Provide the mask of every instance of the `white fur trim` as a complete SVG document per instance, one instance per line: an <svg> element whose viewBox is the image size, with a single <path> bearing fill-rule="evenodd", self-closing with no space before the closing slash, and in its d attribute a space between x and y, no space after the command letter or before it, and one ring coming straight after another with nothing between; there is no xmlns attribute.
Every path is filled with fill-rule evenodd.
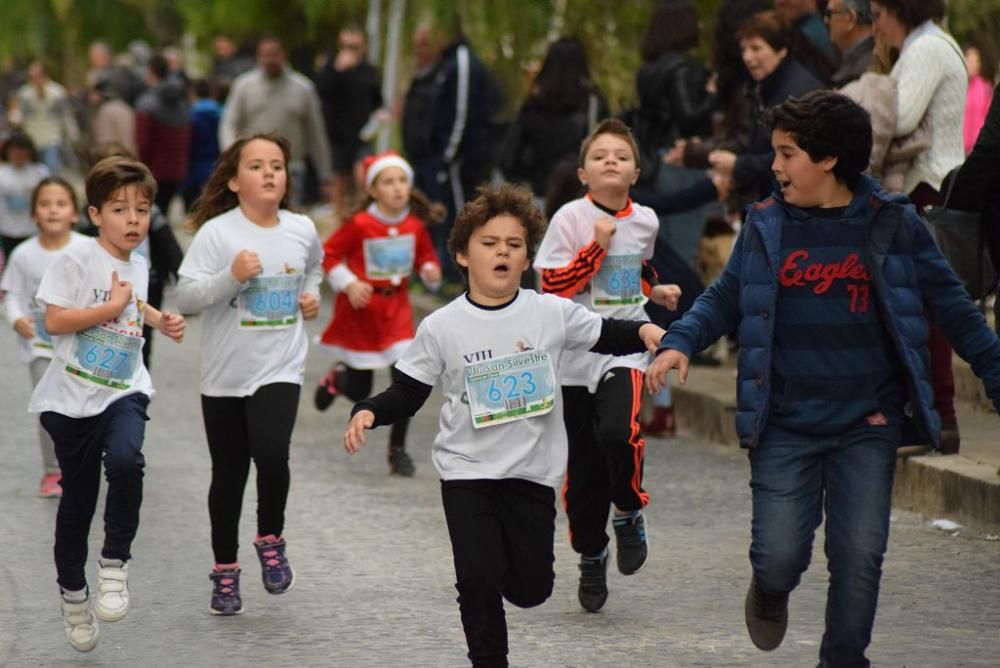
<svg viewBox="0 0 1000 668"><path fill-rule="evenodd" d="M400 156L396 155L386 155L376 159L369 167L365 175L366 181L366 186L370 187L380 172L389 167L397 167L403 170L412 184L414 176L413 170L408 162Z"/></svg>

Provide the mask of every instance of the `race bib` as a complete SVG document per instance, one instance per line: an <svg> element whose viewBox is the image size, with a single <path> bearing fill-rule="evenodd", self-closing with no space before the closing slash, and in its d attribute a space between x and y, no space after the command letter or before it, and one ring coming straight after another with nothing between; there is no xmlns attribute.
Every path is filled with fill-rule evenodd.
<svg viewBox="0 0 1000 668"><path fill-rule="evenodd" d="M363 250L365 265L365 271L369 279L378 279L389 280L397 284L410 275L412 271L415 255L415 236L411 234L405 234L399 236L367 239L363 240Z"/></svg>
<svg viewBox="0 0 1000 668"><path fill-rule="evenodd" d="M34 320L35 336L31 342L32 348L40 350L52 350L53 346L51 335L47 331L44 324L45 318L45 311L34 311Z"/></svg>
<svg viewBox="0 0 1000 668"><path fill-rule="evenodd" d="M23 193L7 193L5 196L5 202L8 212L15 214L24 214L30 212L30 196Z"/></svg>
<svg viewBox="0 0 1000 668"><path fill-rule="evenodd" d="M68 374L91 383L117 390L124 390L130 387L141 357L143 337L115 332L101 327L92 327L75 333L72 353L65 369Z"/></svg>
<svg viewBox="0 0 1000 668"><path fill-rule="evenodd" d="M605 257L599 270L592 280L592 303L595 308L608 308L645 303L646 299L642 292L641 278L642 254L632 255L610 255Z"/></svg>
<svg viewBox="0 0 1000 668"><path fill-rule="evenodd" d="M290 327L298 321L299 307L299 298L304 280L304 274L285 274L264 277L260 276L250 279L239 295L238 302L239 325L240 329L278 329Z"/></svg>
<svg viewBox="0 0 1000 668"><path fill-rule="evenodd" d="M465 386L474 428L482 428L546 414L554 408L557 387L552 363L548 353L541 351L527 351L482 362L469 364L465 368Z"/></svg>

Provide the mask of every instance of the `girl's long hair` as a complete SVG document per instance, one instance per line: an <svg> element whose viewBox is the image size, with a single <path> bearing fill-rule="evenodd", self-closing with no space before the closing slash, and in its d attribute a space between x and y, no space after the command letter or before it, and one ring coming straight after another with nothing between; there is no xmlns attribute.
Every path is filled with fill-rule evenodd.
<svg viewBox="0 0 1000 668"><path fill-rule="evenodd" d="M287 175L287 169L291 156L290 146L287 139L277 133L256 133L238 139L222 153L217 160L213 171L201 194L192 205L191 213L185 225L189 232L194 233L207 221L238 206L239 202L237 194L229 189L228 182L237 175L242 150L249 142L260 139L277 145L281 150L284 158L286 170L286 183L285 192L279 206L285 209L289 208L292 184L291 180Z"/></svg>

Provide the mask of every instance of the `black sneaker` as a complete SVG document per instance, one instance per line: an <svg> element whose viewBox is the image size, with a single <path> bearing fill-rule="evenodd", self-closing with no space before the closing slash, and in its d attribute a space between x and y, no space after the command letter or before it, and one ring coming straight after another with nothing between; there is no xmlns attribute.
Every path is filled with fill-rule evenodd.
<svg viewBox="0 0 1000 668"><path fill-rule="evenodd" d="M646 561L648 550L644 519L643 515L640 513L634 516L617 517L613 518L613 526L616 539L616 558L618 570L624 575L630 575L639 571Z"/></svg>
<svg viewBox="0 0 1000 668"><path fill-rule="evenodd" d="M396 446L390 446L388 452L388 461L390 470L390 474L405 477L412 477L415 472L415 467L410 457L402 447Z"/></svg>
<svg viewBox="0 0 1000 668"><path fill-rule="evenodd" d="M788 618L788 594L780 595L769 594L761 590L755 579L752 579L745 601L745 620L751 640L758 649L765 651L770 651L775 649L781 644L787 628Z"/></svg>
<svg viewBox="0 0 1000 668"><path fill-rule="evenodd" d="M329 370L327 374L322 378L316 389L314 396L314 405L320 411L326 411L334 401L338 393L337 388L337 381L341 373L342 367L338 366Z"/></svg>
<svg viewBox="0 0 1000 668"><path fill-rule="evenodd" d="M598 612L604 605L608 596L607 581L606 577L608 561L608 554L606 550L604 556L599 558L582 557L579 564L580 576L578 591L578 597L581 605L587 612Z"/></svg>

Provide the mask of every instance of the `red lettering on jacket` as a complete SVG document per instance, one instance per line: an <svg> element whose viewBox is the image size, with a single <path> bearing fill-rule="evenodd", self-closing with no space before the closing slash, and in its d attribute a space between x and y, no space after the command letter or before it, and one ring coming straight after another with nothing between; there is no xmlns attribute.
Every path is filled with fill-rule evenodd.
<svg viewBox="0 0 1000 668"><path fill-rule="evenodd" d="M869 282L872 278L860 259L858 253L853 252L849 254L840 262L823 263L819 262L808 263L810 255L808 250L799 249L789 252L779 272L779 280L782 287L805 286L814 283L813 292L817 294L822 294L829 290L833 283L838 280L852 280Z"/></svg>

